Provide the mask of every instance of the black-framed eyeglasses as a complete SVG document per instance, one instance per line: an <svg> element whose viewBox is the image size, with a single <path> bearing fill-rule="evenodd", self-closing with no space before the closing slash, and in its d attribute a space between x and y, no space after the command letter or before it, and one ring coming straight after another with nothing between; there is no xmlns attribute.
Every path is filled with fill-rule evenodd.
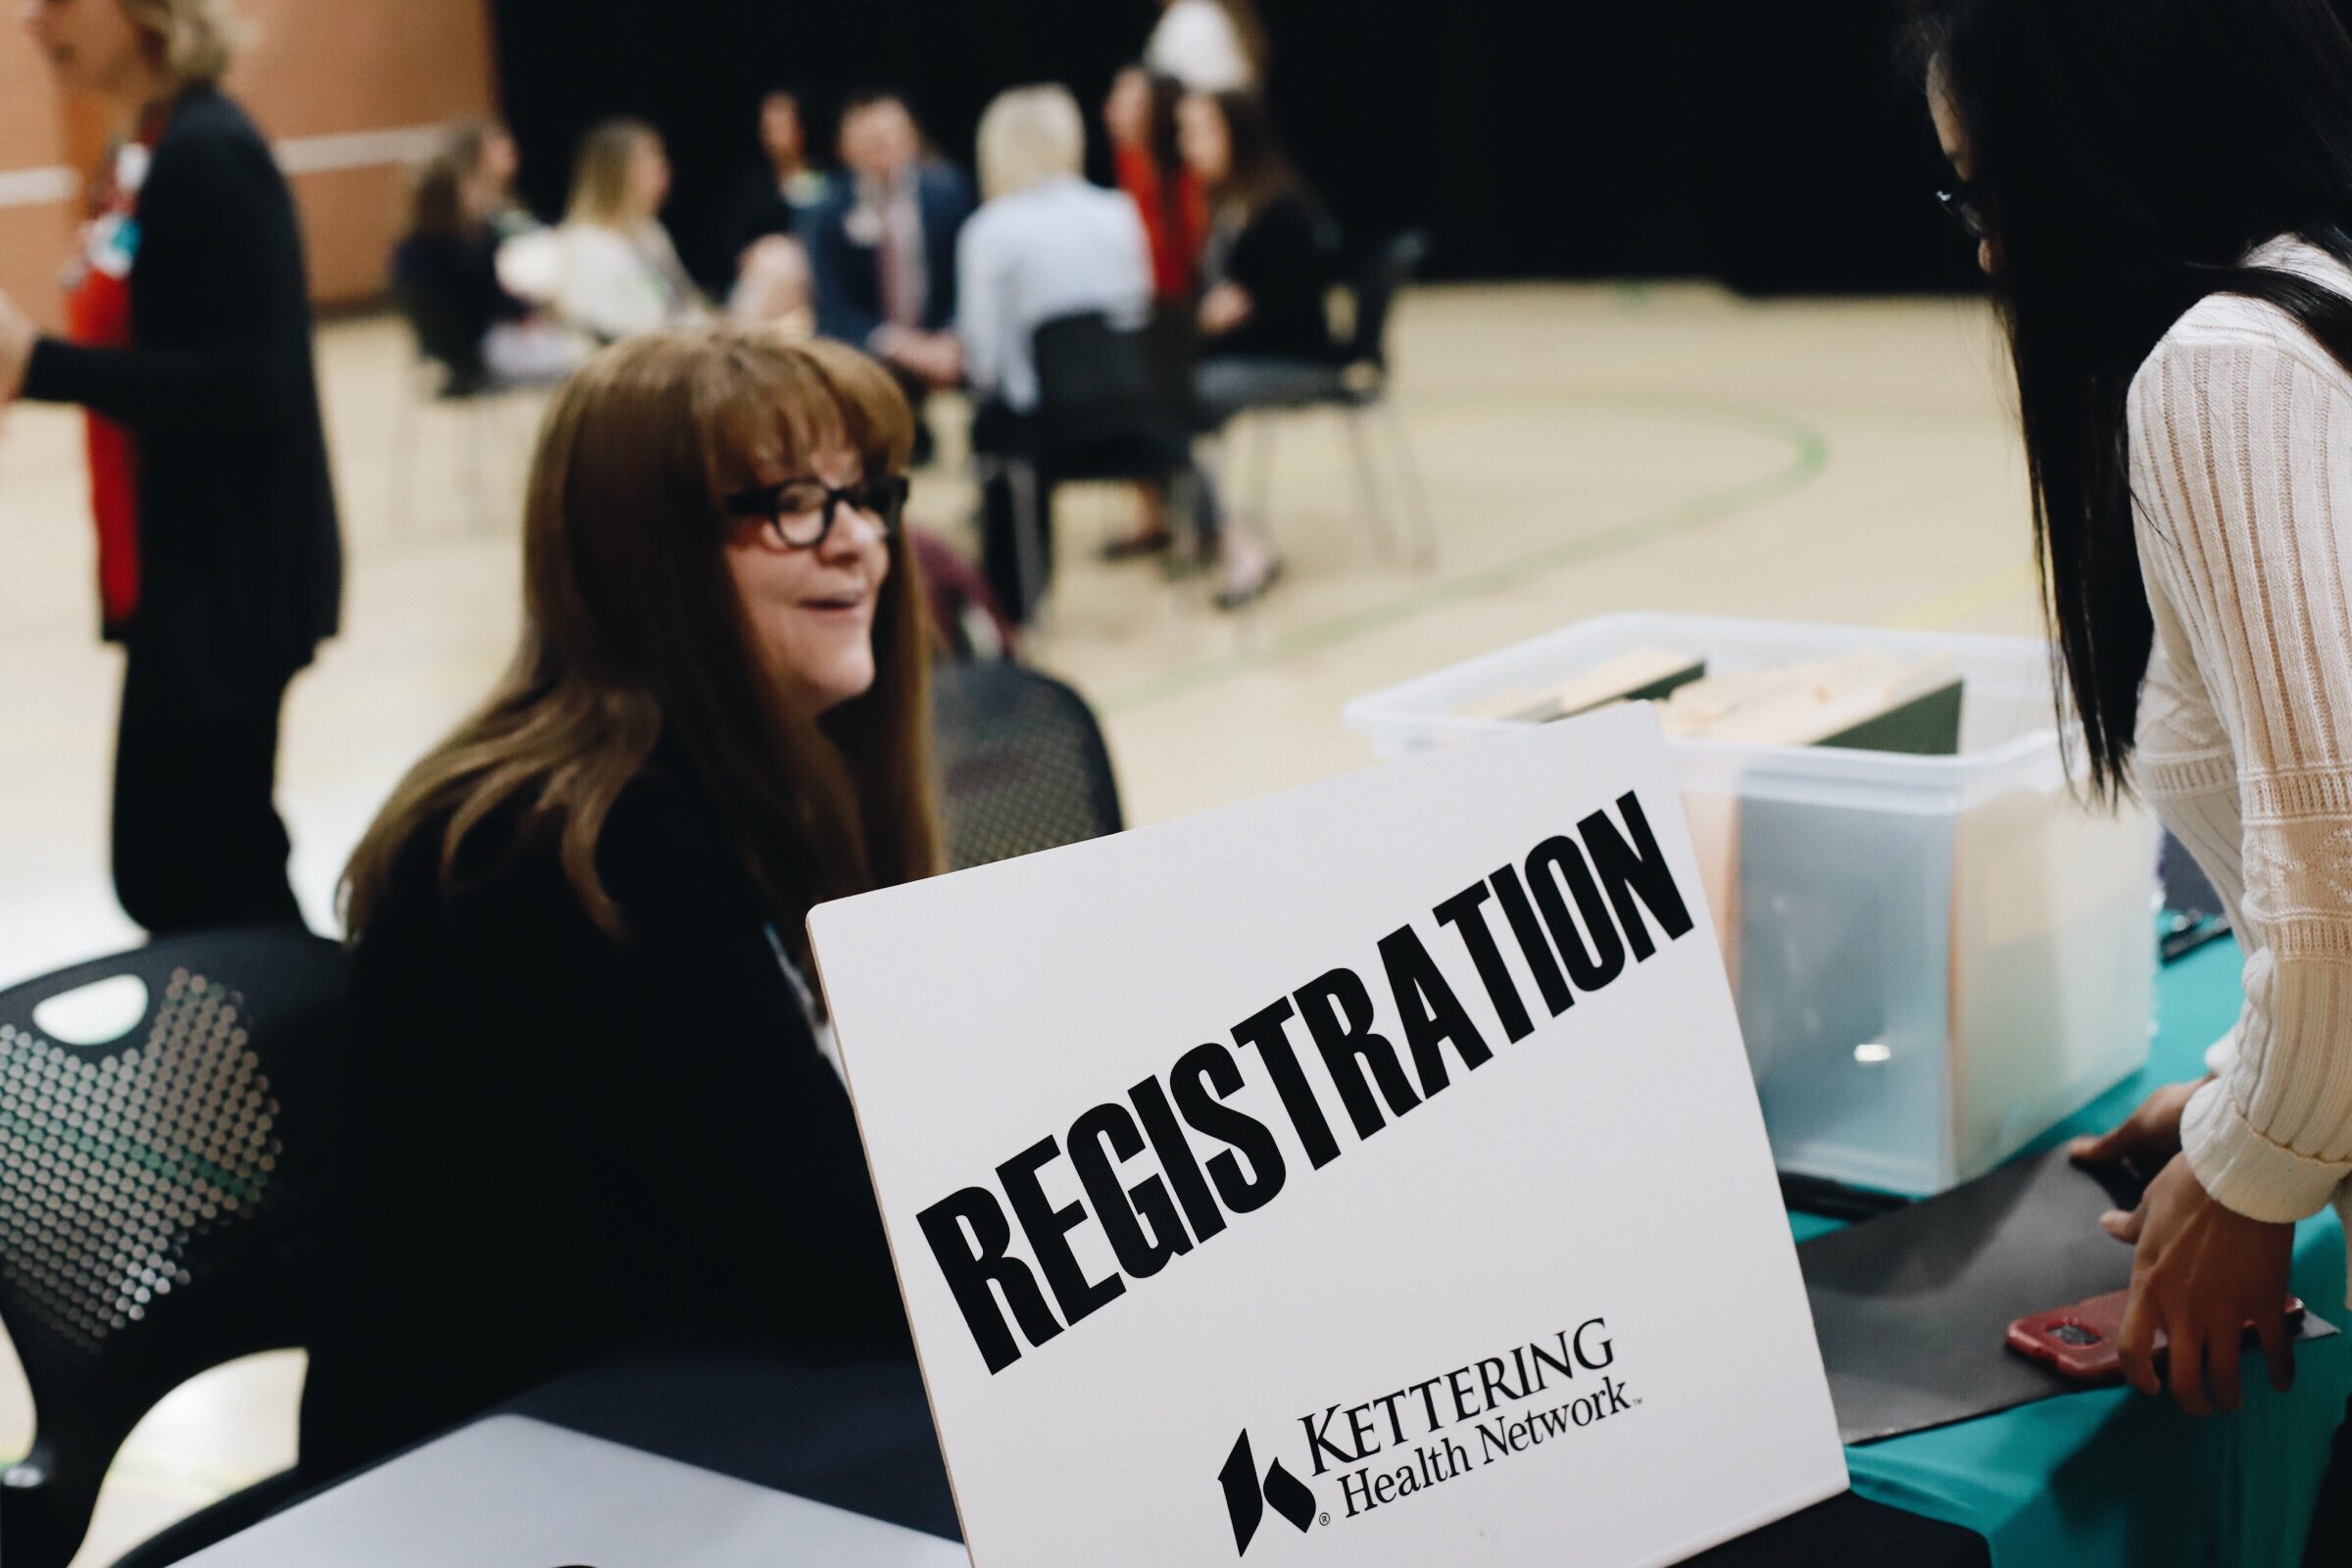
<svg viewBox="0 0 2352 1568"><path fill-rule="evenodd" d="M1982 241L1988 237L1988 225L1970 182L1959 179L1950 188L1936 191L1936 199L1943 210L1970 237Z"/></svg>
<svg viewBox="0 0 2352 1568"><path fill-rule="evenodd" d="M734 517L763 520L779 543L790 549L813 549L822 545L833 527L838 508L844 504L876 519L886 543L900 532L910 486L905 475L886 475L836 488L808 475L740 491L723 498L727 513Z"/></svg>

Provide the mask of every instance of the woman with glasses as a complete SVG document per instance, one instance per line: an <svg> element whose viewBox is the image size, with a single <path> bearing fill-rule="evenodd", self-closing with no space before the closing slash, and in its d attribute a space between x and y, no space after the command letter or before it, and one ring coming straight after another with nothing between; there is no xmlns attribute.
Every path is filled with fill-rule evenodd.
<svg viewBox="0 0 2352 1568"><path fill-rule="evenodd" d="M1925 82L1942 144L1962 181L1944 199L1980 244L2012 347L2052 628L2096 795L2140 794L2188 847L2227 902L2245 954L2243 1011L2206 1080L2157 1094L2122 1130L2078 1149L2082 1158L2136 1156L2159 1173L2135 1212L2109 1216L2108 1229L2137 1250L2121 1351L2132 1383L2195 1412L2238 1407L2242 1330L2252 1323L2276 1379L2290 1371L2283 1320L2294 1222L2344 1199L2352 1172L2352 42L2328 0L1933 0L1920 24Z"/></svg>
<svg viewBox="0 0 2352 1568"><path fill-rule="evenodd" d="M409 772L360 846L345 881L355 971L344 1201L303 1412L305 1467L336 1472L458 1420L674 1317L738 1300L795 1341L904 1350L906 1334L880 1223L808 959L804 919L814 903L931 874L939 859L927 762L927 653L920 588L901 522L912 416L889 372L852 349L716 326L636 339L602 353L560 392L535 456L524 518L524 634L511 669L481 708Z"/></svg>

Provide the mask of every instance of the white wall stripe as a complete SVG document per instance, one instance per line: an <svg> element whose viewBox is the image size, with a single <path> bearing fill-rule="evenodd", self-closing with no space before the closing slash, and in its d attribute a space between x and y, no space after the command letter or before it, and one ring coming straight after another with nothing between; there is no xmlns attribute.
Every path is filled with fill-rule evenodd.
<svg viewBox="0 0 2352 1568"><path fill-rule="evenodd" d="M422 161L437 148L446 127L436 124L282 139L274 145L278 161L287 173L296 175L383 167L406 167ZM50 167L0 172L0 209L75 201L82 189L82 176L67 167Z"/></svg>
<svg viewBox="0 0 2352 1568"><path fill-rule="evenodd" d="M423 161L438 148L447 131L444 125L437 124L285 139L274 145L280 165L290 175L390 166L406 167Z"/></svg>
<svg viewBox="0 0 2352 1568"><path fill-rule="evenodd" d="M8 171L0 173L0 209L16 207L47 205L74 200L79 193L81 180L74 172L64 167L51 167Z"/></svg>

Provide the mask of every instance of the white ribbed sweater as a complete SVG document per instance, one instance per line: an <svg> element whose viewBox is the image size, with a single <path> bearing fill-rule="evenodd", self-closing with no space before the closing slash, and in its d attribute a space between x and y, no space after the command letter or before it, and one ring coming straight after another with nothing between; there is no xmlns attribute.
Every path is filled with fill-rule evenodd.
<svg viewBox="0 0 2352 1568"><path fill-rule="evenodd" d="M2189 311L2161 340L2130 387L2128 433L2138 553L2155 622L2155 643L2138 719L2134 781L2165 823L2187 846L2226 903L2243 951L2243 1005L2233 1036L2211 1058L2220 1078L2193 1097L2181 1126L2186 1154L2201 1183L2226 1206L2258 1220L2296 1221L2333 1201L2352 1209L2352 376L2281 311L2241 298L2212 295ZM2319 249L2284 238L2260 248L2250 260L2301 272L2352 294L2352 273Z"/></svg>

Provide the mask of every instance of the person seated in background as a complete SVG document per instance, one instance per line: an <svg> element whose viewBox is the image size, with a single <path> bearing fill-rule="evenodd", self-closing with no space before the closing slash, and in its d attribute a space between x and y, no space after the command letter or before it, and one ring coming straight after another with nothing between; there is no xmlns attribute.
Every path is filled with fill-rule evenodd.
<svg viewBox="0 0 2352 1568"><path fill-rule="evenodd" d="M520 152L509 128L495 120L472 119L459 122L449 132L442 151L473 186L468 198L501 240L514 238L544 226L516 195L514 186L520 171Z"/></svg>
<svg viewBox="0 0 2352 1568"><path fill-rule="evenodd" d="M1203 424L1219 430L1245 408L1275 405L1326 385L1342 352L1330 326L1325 300L1339 273L1329 223L1285 156L1262 102L1244 93L1190 94L1179 108L1184 159L1206 188L1210 219L1197 318L1200 359L1195 390ZM1227 582L1221 602L1249 602L1280 571L1252 521L1226 528Z"/></svg>
<svg viewBox="0 0 2352 1568"><path fill-rule="evenodd" d="M425 354L444 370L444 393L460 394L498 384L515 385L558 378L580 363L579 345L570 334L508 291L498 278L496 258L503 239L526 231L527 217L513 200L514 144L503 128L483 122L461 124L414 178L406 232L395 251L391 270L395 291Z"/></svg>
<svg viewBox="0 0 2352 1568"><path fill-rule="evenodd" d="M581 143L568 209L561 226L511 240L500 249L499 278L514 295L551 308L562 320L596 343L608 343L700 318L705 308L658 215L670 192L670 169L660 134L642 121L614 120L594 126Z"/></svg>
<svg viewBox="0 0 2352 1568"><path fill-rule="evenodd" d="M852 97L844 111L838 139L843 173L809 222L808 246L814 274L817 332L867 350L890 367L914 405L917 417L916 464L927 461L931 443L920 415L927 392L952 387L961 380L960 350L953 325L956 318L955 278L957 236L973 206L968 181L952 164L924 154L918 126L905 99L892 92L870 92Z"/></svg>
<svg viewBox="0 0 2352 1568"><path fill-rule="evenodd" d="M806 947L805 916L815 903L933 874L940 859L928 762L928 651L922 587L901 523L911 415L890 375L855 350L720 324L634 339L599 354L560 393L538 442L524 518L524 635L509 673L481 708L407 774L358 848L345 881L354 1024L334 1242L302 1409L302 1462L323 1478L412 1442L678 1317L752 1303L783 1341L854 1353L906 1354L906 1332L874 1197Z"/></svg>
<svg viewBox="0 0 2352 1568"><path fill-rule="evenodd" d="M1171 78L1153 75L1139 66L1120 71L1105 100L1102 118L1112 148L1115 179L1140 212L1150 243L1155 298L1164 305L1181 307L1189 314L1197 294L1200 265L1207 234L1207 205L1200 177L1183 162L1177 112L1185 90Z"/></svg>
<svg viewBox="0 0 2352 1568"><path fill-rule="evenodd" d="M759 113L762 165L748 177L727 215L722 249L734 268L726 285L729 317L746 323L776 322L804 336L811 325L811 275L805 248L796 232L824 198L828 182L808 161L805 125L797 94L778 89L764 96Z"/></svg>
<svg viewBox="0 0 2352 1568"><path fill-rule="evenodd" d="M1188 92L1204 94L1263 92L1272 51L1264 23L1251 0L1160 0L1162 12L1146 47L1145 63L1153 74L1174 79Z"/></svg>
<svg viewBox="0 0 2352 1568"><path fill-rule="evenodd" d="M1058 318L1100 313L1114 327L1140 333L1148 320L1152 291L1147 237L1135 207L1123 194L1095 187L1082 177L1086 128L1077 102L1062 86L1035 86L1002 94L979 122L977 144L984 204L961 231L957 267L958 325L966 382L976 402L971 443L983 466L983 562L992 591L1018 614L1042 590L1042 582L1022 583L1012 491L992 460L1020 452L1041 394L1033 342L1039 326ZM1164 545L1167 530L1155 515L1146 534ZM1034 542L1050 554L1051 528Z"/></svg>

